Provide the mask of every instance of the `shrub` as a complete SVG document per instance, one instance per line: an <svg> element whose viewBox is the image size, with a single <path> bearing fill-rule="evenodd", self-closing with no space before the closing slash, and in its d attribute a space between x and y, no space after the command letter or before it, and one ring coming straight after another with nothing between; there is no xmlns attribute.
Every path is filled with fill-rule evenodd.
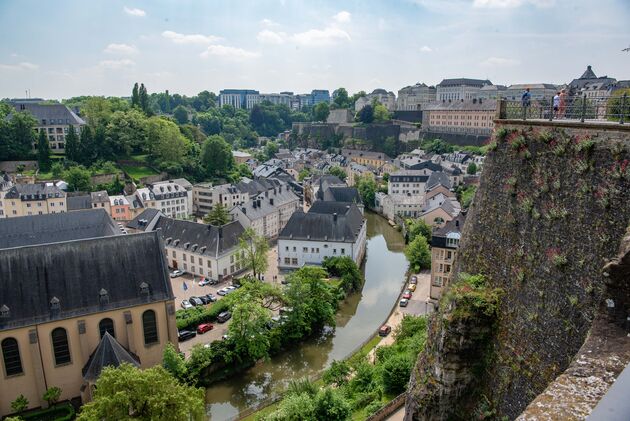
<svg viewBox="0 0 630 421"><path fill-rule="evenodd" d="M326 385L334 385L338 386L347 383L347 378L350 372L350 368L347 362L343 361L333 361L330 367L323 373L322 379Z"/></svg>
<svg viewBox="0 0 630 421"><path fill-rule="evenodd" d="M405 390L409 379L413 362L405 355L395 355L390 358L383 364L382 377L383 386L385 392L398 394Z"/></svg>
<svg viewBox="0 0 630 421"><path fill-rule="evenodd" d="M59 387L54 386L47 389L43 396L43 400L47 401L49 405L49 406L53 406L56 402L57 403L61 395L62 391Z"/></svg>
<svg viewBox="0 0 630 421"><path fill-rule="evenodd" d="M372 402L366 406L366 413L369 417L370 416L374 414L384 406L382 402L380 401L374 401Z"/></svg>
<svg viewBox="0 0 630 421"><path fill-rule="evenodd" d="M177 327L179 330L197 326L198 324L208 322L215 321L218 315L222 312L228 310L228 303L224 300L220 300L210 305L201 307L196 307L186 310L180 310L176 311Z"/></svg>
<svg viewBox="0 0 630 421"><path fill-rule="evenodd" d="M314 410L315 420L340 421L345 421L351 416L351 408L347 401L340 395L339 391L329 388L325 388L318 393L315 399Z"/></svg>
<svg viewBox="0 0 630 421"><path fill-rule="evenodd" d="M11 407L12 411L18 413L26 410L28 407L29 402L27 398L22 394L20 394L15 400L11 402Z"/></svg>

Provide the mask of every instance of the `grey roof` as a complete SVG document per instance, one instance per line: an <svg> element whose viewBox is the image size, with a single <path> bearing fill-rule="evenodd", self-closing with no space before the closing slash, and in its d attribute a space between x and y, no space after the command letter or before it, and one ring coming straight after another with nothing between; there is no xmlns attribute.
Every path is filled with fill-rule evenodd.
<svg viewBox="0 0 630 421"><path fill-rule="evenodd" d="M461 210L459 203L455 200L451 200L451 198L448 198L441 203L437 204L430 207L423 209L423 215L431 212L439 208L441 208L447 213L453 217L457 216ZM457 206L454 205L457 204Z"/></svg>
<svg viewBox="0 0 630 421"><path fill-rule="evenodd" d="M353 243L356 239L364 222L362 214L354 203L331 202L316 201L307 214L300 210L293 213L287 224L279 235L279 239L297 239L304 240L348 242Z"/></svg>
<svg viewBox="0 0 630 421"><path fill-rule="evenodd" d="M454 86L460 86L464 85L471 86L475 86L480 88L484 85L492 85L491 80L486 80L463 78L454 78L452 79L443 79L437 86L441 87Z"/></svg>
<svg viewBox="0 0 630 421"><path fill-rule="evenodd" d="M35 183L33 184L16 184L5 193L5 198L14 199L19 199L23 201L32 200L41 200L54 197L65 197L66 193L54 185L49 185L45 183Z"/></svg>
<svg viewBox="0 0 630 421"><path fill-rule="evenodd" d="M26 102L11 102L11 105L18 111L29 111L38 121L37 126L42 125L42 121L45 120L47 125L61 124L86 125L85 121L63 104L45 104Z"/></svg>
<svg viewBox="0 0 630 421"><path fill-rule="evenodd" d="M429 177L425 185L425 190L429 190L438 185L442 185L447 189L451 189L451 183L448 175L443 172L433 172Z"/></svg>
<svg viewBox="0 0 630 421"><path fill-rule="evenodd" d="M353 187L341 186L330 186L324 191L323 198L324 201L347 202L357 203L361 203L361 198L357 188Z"/></svg>
<svg viewBox="0 0 630 421"><path fill-rule="evenodd" d="M414 171L426 169L433 171L442 171L442 166L433 162L429 160L425 160L427 161L420 162L415 164L408 167L409 170L414 170Z"/></svg>
<svg viewBox="0 0 630 421"><path fill-rule="evenodd" d="M183 178L179 178L171 180L183 187L187 190L191 190L193 186L187 179Z"/></svg>
<svg viewBox="0 0 630 421"><path fill-rule="evenodd" d="M372 159L387 160L392 160L389 156L382 152L364 151L360 150L346 149L342 149L341 153L343 156L351 158L354 157L359 157Z"/></svg>
<svg viewBox="0 0 630 421"><path fill-rule="evenodd" d="M580 78L581 79L593 79L597 78L597 77L593 71L591 65L588 65L587 68Z"/></svg>
<svg viewBox="0 0 630 421"><path fill-rule="evenodd" d="M277 189L268 190L253 197L246 203L231 210L231 213L239 212L243 213L243 209L245 209L245 215L250 221L258 219L276 211L278 207L293 202L299 203L299 198L290 190L288 186L282 186ZM273 200L273 204L271 204L271 200Z"/></svg>
<svg viewBox="0 0 630 421"><path fill-rule="evenodd" d="M109 204L110 202L108 193L104 190L100 191L92 192L90 194L92 203L105 203Z"/></svg>
<svg viewBox="0 0 630 421"><path fill-rule="evenodd" d="M423 111L443 111L447 110L452 111L495 111L497 106L496 100L492 99L487 99L489 100L469 101L436 102L427 104L423 107Z"/></svg>
<svg viewBox="0 0 630 421"><path fill-rule="evenodd" d="M67 210L69 211L86 210L92 208L91 195L87 194L89 195L68 196L66 200Z"/></svg>
<svg viewBox="0 0 630 421"><path fill-rule="evenodd" d="M0 308L4 305L9 308L9 316L0 318L0 330L32 325L58 319L83 316L109 310L174 299L162 243L157 233L132 234L5 249L0 250ZM59 301L59 309L51 308L51 300Z"/></svg>
<svg viewBox="0 0 630 421"><path fill-rule="evenodd" d="M152 208L146 208L143 212L138 215L133 219L126 224L128 228L145 231L147 227L149 222L150 222L157 216L162 214L158 209Z"/></svg>
<svg viewBox="0 0 630 421"><path fill-rule="evenodd" d="M106 331L97 347L88 360L82 371L84 381L94 382L99 378L102 371L106 366L117 367L124 363L128 363L140 368L140 362L138 357L127 350L113 337Z"/></svg>
<svg viewBox="0 0 630 421"><path fill-rule="evenodd" d="M62 213L28 216L0 219L0 249L68 241L81 239L94 238L118 235L122 234L114 222L104 209L96 209L92 210L85 210L69 213Z"/></svg>
<svg viewBox="0 0 630 421"><path fill-rule="evenodd" d="M245 230L239 221L234 221L219 227L188 221L174 219L164 216L160 216L156 224L154 229L160 229L166 246L175 248L200 255L218 258L238 246L240 238Z"/></svg>
<svg viewBox="0 0 630 421"><path fill-rule="evenodd" d="M466 212L460 212L455 218L450 221L446 222L442 227L437 227L432 230L431 245L432 247L449 248L457 248L457 246L449 245L446 240L448 234L453 233L461 233L465 222L466 216Z"/></svg>

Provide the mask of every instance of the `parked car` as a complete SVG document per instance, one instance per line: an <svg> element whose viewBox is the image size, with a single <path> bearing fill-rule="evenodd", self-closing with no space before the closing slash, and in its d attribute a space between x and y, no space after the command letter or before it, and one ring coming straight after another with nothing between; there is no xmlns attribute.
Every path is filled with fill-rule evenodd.
<svg viewBox="0 0 630 421"><path fill-rule="evenodd" d="M411 276L410 281L411 284L417 284L417 278L414 274L414 276Z"/></svg>
<svg viewBox="0 0 630 421"><path fill-rule="evenodd" d="M203 296L199 296L198 299L201 300L204 305L210 304L211 302L211 300L205 295L201 295Z"/></svg>
<svg viewBox="0 0 630 421"><path fill-rule="evenodd" d="M227 340L229 339L229 335L227 334L223 334L222 336L222 340Z"/></svg>
<svg viewBox="0 0 630 421"><path fill-rule="evenodd" d="M412 292L415 292L417 285L418 284L411 284L409 285L408 286L408 290Z"/></svg>
<svg viewBox="0 0 630 421"><path fill-rule="evenodd" d="M203 286L210 285L211 280L207 278L203 278L199 283L199 286Z"/></svg>
<svg viewBox="0 0 630 421"><path fill-rule="evenodd" d="M408 303L408 299L404 299L404 298L400 300L399 305L401 307L407 307Z"/></svg>
<svg viewBox="0 0 630 421"><path fill-rule="evenodd" d="M186 310L187 309L193 308L193 305L187 300L183 300L181 303L181 307Z"/></svg>
<svg viewBox="0 0 630 421"><path fill-rule="evenodd" d="M225 288L226 290L226 295L236 290L237 288L234 286L229 286Z"/></svg>
<svg viewBox="0 0 630 421"><path fill-rule="evenodd" d="M218 295L223 296L227 295L229 293L227 289L228 288L223 288L217 291L217 293Z"/></svg>
<svg viewBox="0 0 630 421"><path fill-rule="evenodd" d="M378 333L380 334L378 335L384 337L387 336L391 331L391 327L388 325L385 325L381 326Z"/></svg>
<svg viewBox="0 0 630 421"><path fill-rule="evenodd" d="M184 273L183 271L179 270L174 270L170 275L171 278L175 278L183 275Z"/></svg>
<svg viewBox="0 0 630 421"><path fill-rule="evenodd" d="M217 317L217 321L220 323L224 323L228 321L231 317L231 313L228 311L227 311L220 313Z"/></svg>
<svg viewBox="0 0 630 421"><path fill-rule="evenodd" d="M204 305L203 301L199 298L195 296L189 298L190 303L194 306L200 306Z"/></svg>
<svg viewBox="0 0 630 421"><path fill-rule="evenodd" d="M197 333L200 334L202 334L209 331L213 329L213 324L209 323L204 323L197 326Z"/></svg>
<svg viewBox="0 0 630 421"><path fill-rule="evenodd" d="M217 299L213 294L209 293L210 294L206 294L205 296L209 301L210 302L215 302Z"/></svg>
<svg viewBox="0 0 630 421"><path fill-rule="evenodd" d="M405 290L402 296L402 298L409 299L413 298L412 297L412 292L409 290Z"/></svg>
<svg viewBox="0 0 630 421"><path fill-rule="evenodd" d="M191 339L197 335L197 333L193 331L185 330L180 330L182 331L178 331L178 341L181 342Z"/></svg>

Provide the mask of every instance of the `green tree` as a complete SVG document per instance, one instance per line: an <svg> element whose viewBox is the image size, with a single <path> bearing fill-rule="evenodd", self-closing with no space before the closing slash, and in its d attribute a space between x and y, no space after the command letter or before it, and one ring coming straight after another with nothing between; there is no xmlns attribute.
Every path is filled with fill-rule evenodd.
<svg viewBox="0 0 630 421"><path fill-rule="evenodd" d="M331 166L328 171L329 174L337 177L344 182L347 177L347 175L345 171L339 166Z"/></svg>
<svg viewBox="0 0 630 421"><path fill-rule="evenodd" d="M96 161L97 155L96 144L90 126L86 125L82 129L80 137L79 151L78 162L86 166L89 166Z"/></svg>
<svg viewBox="0 0 630 421"><path fill-rule="evenodd" d="M329 257L325 258L322 265L331 277L337 277L341 278L343 287L346 291L359 289L363 283L363 277L358 266L350 256L337 256L335 257Z"/></svg>
<svg viewBox="0 0 630 421"><path fill-rule="evenodd" d="M201 161L202 165L205 169L208 176L213 177L219 177L226 176L229 171L234 167L234 160L230 146L221 135L212 135L207 138L203 145Z"/></svg>
<svg viewBox="0 0 630 421"><path fill-rule="evenodd" d="M20 394L15 400L11 402L11 408L13 412L18 413L25 411L28 407L29 403L28 399L22 394Z"/></svg>
<svg viewBox="0 0 630 421"><path fill-rule="evenodd" d="M350 103L347 90L342 87L337 89L333 93L333 104L335 108L350 108Z"/></svg>
<svg viewBox="0 0 630 421"><path fill-rule="evenodd" d="M52 161L50 155L51 151L49 142L46 134L44 130L40 130L39 135L37 147L37 157L39 168L44 171L49 171Z"/></svg>
<svg viewBox="0 0 630 421"><path fill-rule="evenodd" d="M268 266L267 254L269 250L269 245L267 241L264 237L259 235L250 227L247 227L239 239L239 249L238 254L244 256L242 260L242 265L253 272L254 277L265 272Z"/></svg>
<svg viewBox="0 0 630 421"><path fill-rule="evenodd" d="M477 172L477 165L473 162L469 164L467 168L467 174L471 175L475 175Z"/></svg>
<svg viewBox="0 0 630 421"><path fill-rule="evenodd" d="M357 114L358 121L359 121L365 124L369 124L373 122L374 120L374 110L370 104L368 104L361 108Z"/></svg>
<svg viewBox="0 0 630 421"><path fill-rule="evenodd" d="M426 240L428 244L432 238L432 228L422 219L415 220L406 220L407 228L408 242L412 242L418 235L422 235Z"/></svg>
<svg viewBox="0 0 630 421"><path fill-rule="evenodd" d="M387 155L391 157L395 157L398 155L397 151L397 147L398 147L396 138L392 136L388 136L385 140L383 144L383 152Z"/></svg>
<svg viewBox="0 0 630 421"><path fill-rule="evenodd" d="M98 96L93 96L86 99L82 107L82 115L84 115L88 123L92 129L96 129L98 126L105 125L113 112L112 103L109 99Z"/></svg>
<svg viewBox="0 0 630 421"><path fill-rule="evenodd" d="M319 391L314 401L314 411L315 419L319 420L336 421L344 421L350 418L352 412L349 404L342 396L338 390L328 387Z"/></svg>
<svg viewBox="0 0 630 421"><path fill-rule="evenodd" d="M221 226L227 224L230 220L230 215L225 207L220 203L216 203L213 207L211 211L203 219L204 223L216 226Z"/></svg>
<svg viewBox="0 0 630 421"><path fill-rule="evenodd" d="M105 367L96 383L93 401L83 406L77 420L82 421L119 420L132 418L146 420L170 420L177 421L202 420L206 419L203 389L186 386L180 383L166 370L162 366L157 366L143 370L136 368L129 364L123 364L117 368Z"/></svg>
<svg viewBox="0 0 630 421"><path fill-rule="evenodd" d="M132 100L131 98L132 103L132 107L135 107L140 108L140 104L139 89L138 83L136 82L133 87L132 92Z"/></svg>
<svg viewBox="0 0 630 421"><path fill-rule="evenodd" d="M401 354L391 356L383 363L382 378L384 390L386 393L398 394L406 390L407 384L409 380L413 363L408 357L407 355Z"/></svg>
<svg viewBox="0 0 630 421"><path fill-rule="evenodd" d="M331 365L324 373L322 377L323 382L327 385L333 385L338 387L347 383L350 372L350 367L347 362L342 360L338 361L334 360Z"/></svg>
<svg viewBox="0 0 630 421"><path fill-rule="evenodd" d="M185 156L190 148L190 142L181 133L176 124L169 120L161 117L152 117L148 119L147 126L148 152L158 161L160 166L165 167L169 164L182 164Z"/></svg>
<svg viewBox="0 0 630 421"><path fill-rule="evenodd" d="M330 112L329 105L327 102L320 102L314 106L313 111L314 120L317 121L325 122L326 121L328 117Z"/></svg>
<svg viewBox="0 0 630 421"><path fill-rule="evenodd" d="M441 154L450 153L454 152L455 148L453 145L451 145L440 139L436 139L432 140L426 140L421 143L421 148L427 152L430 152L436 154Z"/></svg>
<svg viewBox="0 0 630 421"><path fill-rule="evenodd" d="M63 174L63 178L69 185L68 189L71 191L91 191L91 176L89 171L82 166L72 166L66 170Z"/></svg>
<svg viewBox="0 0 630 421"><path fill-rule="evenodd" d="M62 392L61 388L54 386L53 387L49 387L45 392L42 398L47 402L49 406L52 406L57 403L60 397Z"/></svg>
<svg viewBox="0 0 630 421"><path fill-rule="evenodd" d="M232 319L228 329L230 340L233 341L237 355L254 361L267 356L270 347L269 336L267 333L267 325L270 321L270 314L268 309L264 308L257 301L247 300L247 295L245 295L243 300L234 305L232 309Z"/></svg>
<svg viewBox="0 0 630 421"><path fill-rule="evenodd" d="M165 347L163 352L163 356L162 365L165 369L177 379L181 381L185 379L186 373L186 366L184 358L177 352L173 344L169 342Z"/></svg>
<svg viewBox="0 0 630 421"><path fill-rule="evenodd" d="M58 179L62 178L63 177L63 173L65 169L63 164L60 162L56 162L51 165L51 171L53 178Z"/></svg>
<svg viewBox="0 0 630 421"><path fill-rule="evenodd" d="M129 156L132 152L139 152L149 149L148 140L148 118L139 110L135 108L125 111L118 111L112 114L106 128L106 135L115 155Z"/></svg>
<svg viewBox="0 0 630 421"><path fill-rule="evenodd" d="M299 395L293 394L288 396L280 402L278 409L265 417L263 421L316 421L314 414L314 403L312 398L308 394L304 393Z"/></svg>
<svg viewBox="0 0 630 421"><path fill-rule="evenodd" d="M265 150L265 156L267 160L274 158L276 153L278 153L279 149L278 143L269 141L265 144L264 152Z"/></svg>
<svg viewBox="0 0 630 421"><path fill-rule="evenodd" d="M374 121L379 122L383 122L391 120L391 116L389 112L385 106L379 103L377 103L373 110L373 113Z"/></svg>
<svg viewBox="0 0 630 421"><path fill-rule="evenodd" d="M310 170L307 168L303 168L298 174L298 181L301 182L306 178L310 176L311 174Z"/></svg>
<svg viewBox="0 0 630 421"><path fill-rule="evenodd" d="M65 154L67 159L74 162L78 162L80 155L80 147L79 140L73 125L70 125L68 129L68 133L65 137Z"/></svg>
<svg viewBox="0 0 630 421"><path fill-rule="evenodd" d="M365 206L368 207L373 207L375 202L375 196L377 189L377 185L375 180L369 175L366 174L359 177L355 182L357 188Z"/></svg>
<svg viewBox="0 0 630 421"><path fill-rule="evenodd" d="M178 124L182 125L188 123L189 119L188 118L188 111L184 106L180 105L178 105L173 111L173 116L178 123Z"/></svg>
<svg viewBox="0 0 630 421"><path fill-rule="evenodd" d="M414 272L418 272L421 270L431 268L431 256L427 240L423 235L417 235L413 241L409 243L405 249L405 254L410 264L410 266Z"/></svg>
<svg viewBox="0 0 630 421"><path fill-rule="evenodd" d="M139 103L140 107L145 114L149 114L149 101L147 89L143 83L141 83L139 90Z"/></svg>
<svg viewBox="0 0 630 421"><path fill-rule="evenodd" d="M11 115L11 119L7 128L8 134L10 158L13 159L25 159L29 158L32 152L32 147L36 140L34 128L37 122L29 112L23 111L25 112L16 112Z"/></svg>

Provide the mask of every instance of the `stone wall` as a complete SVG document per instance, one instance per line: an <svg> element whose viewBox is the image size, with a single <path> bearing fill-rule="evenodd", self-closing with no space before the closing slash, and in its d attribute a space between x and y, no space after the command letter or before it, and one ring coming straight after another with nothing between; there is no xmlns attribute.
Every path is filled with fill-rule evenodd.
<svg viewBox="0 0 630 421"><path fill-rule="evenodd" d="M534 402L523 419L570 419L588 412L624 364L627 353L624 328L598 316L602 303L613 296L620 316L628 314L628 279L613 282L603 268L610 259L616 259L630 216L630 128L611 124L584 125L567 123L499 121L476 195L464 228L456 272L482 273L493 286L504 290L490 352L477 357L488 361L483 370L476 373L473 386L456 388L440 380L439 373L449 372L453 384L466 383L471 368L460 362L462 351L453 347L445 356L437 344L449 339L466 338L474 329L464 332L450 331L438 325L430 333L427 350L420 358L412 376L407 404L407 419L462 419L462 414L481 413L491 417L514 419L563 372L574 381L566 380ZM584 374L589 372L597 385L589 398L559 394L562 384L584 387ZM552 408L586 403L580 411L553 414ZM594 368L584 372L584 363ZM426 384L434 385L435 389L428 390Z"/></svg>

